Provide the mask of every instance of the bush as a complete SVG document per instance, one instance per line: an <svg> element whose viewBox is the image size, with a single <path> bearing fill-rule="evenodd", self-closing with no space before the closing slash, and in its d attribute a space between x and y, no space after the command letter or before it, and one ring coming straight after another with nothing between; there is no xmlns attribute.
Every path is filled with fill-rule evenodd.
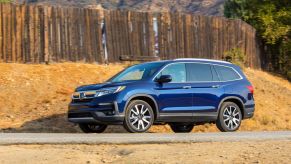
<svg viewBox="0 0 291 164"><path fill-rule="evenodd" d="M290 0L225 0L224 9L224 13L226 17L231 18L241 19L251 25L256 29L257 35L259 37L262 53L266 54L266 58L264 63L269 64L273 71L280 73L286 76L288 72L291 68L291 31L291 5ZM264 67L270 67L265 65Z"/></svg>
<svg viewBox="0 0 291 164"><path fill-rule="evenodd" d="M225 52L223 57L224 59L225 60L233 63L234 64L235 64L243 68L245 65L246 60L245 55L240 48L234 48L229 51Z"/></svg>
<svg viewBox="0 0 291 164"><path fill-rule="evenodd" d="M8 3L12 2L12 0L0 0L0 3Z"/></svg>

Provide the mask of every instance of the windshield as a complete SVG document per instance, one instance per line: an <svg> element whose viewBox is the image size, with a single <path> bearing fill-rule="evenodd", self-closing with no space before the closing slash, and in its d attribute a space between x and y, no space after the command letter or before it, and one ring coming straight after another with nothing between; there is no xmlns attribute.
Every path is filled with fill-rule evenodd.
<svg viewBox="0 0 291 164"><path fill-rule="evenodd" d="M156 62L158 63L150 63L135 65L128 68L124 70L107 81L110 82L114 82L131 81L144 80L152 76L164 63L160 62Z"/></svg>

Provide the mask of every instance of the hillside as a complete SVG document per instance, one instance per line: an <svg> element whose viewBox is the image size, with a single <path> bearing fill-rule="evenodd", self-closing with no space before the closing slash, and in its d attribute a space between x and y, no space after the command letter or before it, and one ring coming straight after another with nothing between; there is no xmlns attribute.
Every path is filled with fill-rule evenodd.
<svg viewBox="0 0 291 164"><path fill-rule="evenodd" d="M116 64L112 65L101 65L74 63L67 63L47 65L11 64L0 63L0 131L13 132L80 132L79 129L66 121L66 116L67 106L70 101L70 96L76 86L87 84L94 83L99 83L105 80L125 67L127 65ZM241 129L243 131L249 130L251 131L274 130L291 130L291 86L290 82L279 77L265 72L250 69L246 69L245 72L254 86L255 90L256 109L254 118L243 122ZM218 131L214 125L196 126L193 131L197 132L210 131ZM172 132L168 126L155 126L149 131L154 132ZM119 126L112 126L106 132L126 132L123 128Z"/></svg>
<svg viewBox="0 0 291 164"><path fill-rule="evenodd" d="M191 13L207 15L211 15L222 16L223 14L223 6L224 0L85 0L28 0L13 0L17 3L23 4L24 3L36 4L47 5L72 6L81 7L94 7L100 5L106 9L122 9L138 11L149 11L154 12L169 11L174 12L178 11L187 13Z"/></svg>

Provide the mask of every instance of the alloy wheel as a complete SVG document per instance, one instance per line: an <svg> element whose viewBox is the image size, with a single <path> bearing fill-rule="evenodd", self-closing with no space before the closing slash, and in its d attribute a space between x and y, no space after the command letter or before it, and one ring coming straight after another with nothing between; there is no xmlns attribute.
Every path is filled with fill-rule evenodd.
<svg viewBox="0 0 291 164"><path fill-rule="evenodd" d="M149 109L145 105L141 104L136 104L130 109L129 120L130 124L136 129L140 131L143 130L147 129L150 125L151 127L151 120L152 118Z"/></svg>
<svg viewBox="0 0 291 164"><path fill-rule="evenodd" d="M239 108L238 110L235 106L228 106L224 109L223 116L223 120L225 124L229 130L233 130L240 126L241 118L241 116L239 112Z"/></svg>

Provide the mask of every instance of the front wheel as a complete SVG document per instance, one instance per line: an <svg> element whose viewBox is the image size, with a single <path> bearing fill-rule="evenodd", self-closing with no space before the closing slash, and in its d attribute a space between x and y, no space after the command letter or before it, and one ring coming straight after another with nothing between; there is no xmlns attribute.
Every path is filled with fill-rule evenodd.
<svg viewBox="0 0 291 164"><path fill-rule="evenodd" d="M171 129L176 133L187 133L191 132L194 126L193 124L183 124L173 123L171 124L170 125Z"/></svg>
<svg viewBox="0 0 291 164"><path fill-rule="evenodd" d="M79 124L80 129L85 133L101 133L105 131L107 127L107 125L99 124L89 124L81 123L83 124Z"/></svg>
<svg viewBox="0 0 291 164"><path fill-rule="evenodd" d="M241 124L242 117L241 110L238 106L238 105L232 102L224 102L221 107L219 113L217 121L216 120L216 125L219 130L223 132L232 132L238 130Z"/></svg>
<svg viewBox="0 0 291 164"><path fill-rule="evenodd" d="M127 131L133 133L142 133L147 131L152 125L154 121L154 115L152 107L146 102L141 100L134 100L132 101L131 101L126 109L125 116L124 126Z"/></svg>

